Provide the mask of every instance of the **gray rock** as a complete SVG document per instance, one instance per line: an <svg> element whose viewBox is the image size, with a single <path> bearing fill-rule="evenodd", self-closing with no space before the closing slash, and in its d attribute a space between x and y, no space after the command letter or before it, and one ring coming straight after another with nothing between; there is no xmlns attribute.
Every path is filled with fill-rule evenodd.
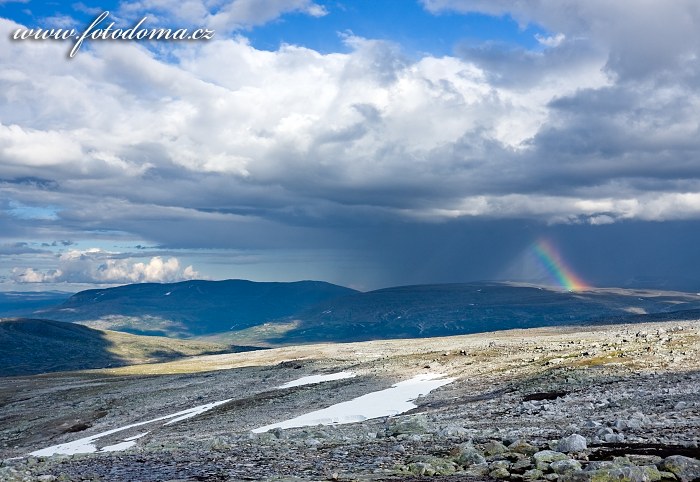
<svg viewBox="0 0 700 482"><path fill-rule="evenodd" d="M497 455L502 454L508 452L508 448L500 442L496 441L490 441L483 445L485 455Z"/></svg>
<svg viewBox="0 0 700 482"><path fill-rule="evenodd" d="M319 440L315 438L309 438L304 441L304 442L306 446L311 447L315 447L321 445L322 442Z"/></svg>
<svg viewBox="0 0 700 482"><path fill-rule="evenodd" d="M618 466L630 466L637 465L632 462L630 458L626 456L621 456L623 457L613 457L612 462L613 465Z"/></svg>
<svg viewBox="0 0 700 482"><path fill-rule="evenodd" d="M526 471L522 476L524 480L534 481L535 480L542 479L544 475L544 474L541 470L537 469L533 469Z"/></svg>
<svg viewBox="0 0 700 482"><path fill-rule="evenodd" d="M408 464L408 469L410 472L420 476L424 475L428 476L437 475L450 475L454 473L457 468L454 462L450 460L432 456L418 456L411 458L411 463Z"/></svg>
<svg viewBox="0 0 700 482"><path fill-rule="evenodd" d="M497 469L503 468L507 470L509 469L511 465L508 461L503 460L500 460L492 462L489 465L490 470L493 471Z"/></svg>
<svg viewBox="0 0 700 482"><path fill-rule="evenodd" d="M455 424L451 424L446 427L442 429L438 432L438 436L444 438L459 437L463 437L468 435L468 431L463 427L459 426Z"/></svg>
<svg viewBox="0 0 700 482"><path fill-rule="evenodd" d="M270 429L270 433L279 439L283 439L287 438L286 432L282 429L278 427L271 430Z"/></svg>
<svg viewBox="0 0 700 482"><path fill-rule="evenodd" d="M538 448L531 444L525 441L519 440L507 447L510 452L519 453L527 455L532 455L538 452Z"/></svg>
<svg viewBox="0 0 700 482"><path fill-rule="evenodd" d="M481 477L485 476L489 474L489 465L485 463L481 463L472 465L465 470L465 474L476 477Z"/></svg>
<svg viewBox="0 0 700 482"><path fill-rule="evenodd" d="M679 455L675 455L665 458L660 467L665 470L671 472L682 482L689 482L700 478L700 460Z"/></svg>
<svg viewBox="0 0 700 482"><path fill-rule="evenodd" d="M566 459L553 462L550 464L550 468L553 472L561 475L575 472L581 470L582 466L578 461L571 459Z"/></svg>
<svg viewBox="0 0 700 482"><path fill-rule="evenodd" d="M426 434L429 430L429 424L427 418L423 414L419 415L416 415L405 417L391 419L389 423L388 432L391 435L401 435L399 434L415 435Z"/></svg>
<svg viewBox="0 0 700 482"><path fill-rule="evenodd" d="M586 438L578 434L573 434L569 436L561 439L560 439L557 445L557 449L559 452L570 453L576 453L583 452L587 447L587 443Z"/></svg>
<svg viewBox="0 0 700 482"><path fill-rule="evenodd" d="M225 439L221 437L217 437L212 440L212 441L210 445L210 449L214 451L225 451L231 448L231 444Z"/></svg>
<svg viewBox="0 0 700 482"><path fill-rule="evenodd" d="M534 454L533 457L535 461L536 468L545 471L549 469L551 463L562 460L567 460L570 458L565 454L560 452L549 450L544 450Z"/></svg>
<svg viewBox="0 0 700 482"><path fill-rule="evenodd" d="M482 453L470 445L464 445L459 447L459 453L456 458L456 462L460 465L465 467L469 467L475 465L484 464L486 461Z"/></svg>
<svg viewBox="0 0 700 482"><path fill-rule="evenodd" d="M617 420L613 423L613 427L618 430L639 429L642 427L642 420L638 419L630 419L628 420Z"/></svg>
<svg viewBox="0 0 700 482"><path fill-rule="evenodd" d="M495 479L507 479L511 476L508 470L504 468L498 468L490 472L489 471L489 476Z"/></svg>
<svg viewBox="0 0 700 482"><path fill-rule="evenodd" d="M623 434L617 433L607 433L603 438L603 440L607 443L620 443L624 442L625 438Z"/></svg>
<svg viewBox="0 0 700 482"><path fill-rule="evenodd" d="M417 463L412 463L407 466L409 471L413 474L417 476L431 476L435 475L435 470L430 464L421 462L415 462Z"/></svg>
<svg viewBox="0 0 700 482"><path fill-rule="evenodd" d="M391 448L392 451L398 453L406 453L406 449L404 445L400 444L397 444Z"/></svg>
<svg viewBox="0 0 700 482"><path fill-rule="evenodd" d="M608 467L595 470L578 471L568 474L562 476L561 481L564 482L653 482L661 480L661 473L653 466L646 466L642 467L634 466L616 466L611 463Z"/></svg>
<svg viewBox="0 0 700 482"><path fill-rule="evenodd" d="M520 473L527 470L531 469L533 466L533 461L528 457L517 461L513 463L510 469L511 472Z"/></svg>

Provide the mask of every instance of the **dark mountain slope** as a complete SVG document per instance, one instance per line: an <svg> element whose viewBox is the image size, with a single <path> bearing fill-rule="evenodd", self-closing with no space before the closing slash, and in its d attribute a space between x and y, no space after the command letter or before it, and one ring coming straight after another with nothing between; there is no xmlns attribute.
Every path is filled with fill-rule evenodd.
<svg viewBox="0 0 700 482"><path fill-rule="evenodd" d="M317 304L357 292L351 289L323 282L303 281L288 283L264 283L241 280L209 281L197 280L166 284L143 283L105 289L83 291L74 295L58 307L40 312L43 318L86 323L93 327L111 329L138 334L178 336L183 337L239 330L296 314Z"/></svg>
<svg viewBox="0 0 700 482"><path fill-rule="evenodd" d="M235 347L228 347L211 343L166 339L168 338L138 336L129 334L97 330L78 324L47 320L13 318L0 320L0 377L5 376L34 374L47 372L121 366L167 360L185 356L235 351Z"/></svg>
<svg viewBox="0 0 700 482"><path fill-rule="evenodd" d="M0 318L5 317L16 317L29 316L37 310L49 308L61 303L68 299L71 295L70 293L58 292L0 292Z"/></svg>
<svg viewBox="0 0 700 482"><path fill-rule="evenodd" d="M321 304L299 314L297 327L274 340L283 343L326 341L354 341L375 339L442 336L518 328L599 322L606 320L617 322L626 320L633 321L641 314L667 313L700 308L700 297L695 294L644 290L598 289L577 293L501 283L470 283L462 284L428 285L398 287L356 294Z"/></svg>

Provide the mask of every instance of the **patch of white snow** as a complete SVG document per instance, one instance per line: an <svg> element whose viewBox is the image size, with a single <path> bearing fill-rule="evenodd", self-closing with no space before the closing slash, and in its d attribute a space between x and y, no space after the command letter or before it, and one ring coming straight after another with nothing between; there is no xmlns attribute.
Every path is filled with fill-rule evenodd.
<svg viewBox="0 0 700 482"><path fill-rule="evenodd" d="M277 389L283 389L330 381L351 378L357 376L352 372L341 372L327 375L313 375L300 378L286 383L277 387Z"/></svg>
<svg viewBox="0 0 700 482"><path fill-rule="evenodd" d="M321 425L344 424L352 423L381 417L398 415L417 407L413 401L421 395L425 395L435 389L453 382L455 378L443 378L444 374L431 374L420 375L408 380L398 383L387 389L367 394L349 401L343 402L284 421L253 429L252 433L263 433L275 428L290 428Z"/></svg>
<svg viewBox="0 0 700 482"><path fill-rule="evenodd" d="M126 430L137 427L166 420L171 420L163 425L167 425L190 418L212 409L217 406L231 401L233 399L229 399L198 406L172 414L141 422L121 427L70 442L56 445L29 453L30 455L47 457L58 454L69 455L107 451L123 450L134 445L136 439L145 434L127 439L124 442L98 449L95 443L98 439Z"/></svg>

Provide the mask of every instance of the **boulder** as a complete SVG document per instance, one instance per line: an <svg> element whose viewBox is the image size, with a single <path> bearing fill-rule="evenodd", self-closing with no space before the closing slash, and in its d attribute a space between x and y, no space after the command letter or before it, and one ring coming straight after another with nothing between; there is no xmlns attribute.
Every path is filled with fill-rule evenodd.
<svg viewBox="0 0 700 482"><path fill-rule="evenodd" d="M431 476L435 475L442 476L453 474L457 468L454 462L450 460L432 456L418 456L411 458L411 462L408 465L408 470L412 473L419 476Z"/></svg>
<svg viewBox="0 0 700 482"><path fill-rule="evenodd" d="M470 445L464 445L459 447L459 453L456 458L456 462L460 465L464 467L468 467L479 464L484 464L486 461L482 453Z"/></svg>
<svg viewBox="0 0 700 482"><path fill-rule="evenodd" d="M611 463L608 467L591 470L573 472L561 476L560 482L655 482L661 480L661 473L653 466L616 466Z"/></svg>
<svg viewBox="0 0 700 482"><path fill-rule="evenodd" d="M543 478L544 474L541 470L537 469L532 469L525 472L524 472L523 476L523 480L534 481L534 480L538 480Z"/></svg>
<svg viewBox="0 0 700 482"><path fill-rule="evenodd" d="M496 479L507 479L511 476L508 470L504 468L498 468L488 473L490 477Z"/></svg>
<svg viewBox="0 0 700 482"><path fill-rule="evenodd" d="M550 465L550 469L555 473L560 475L572 473L578 471L582 469L580 462L572 459L566 459L553 462Z"/></svg>
<svg viewBox="0 0 700 482"><path fill-rule="evenodd" d="M497 441L490 441L483 445L485 455L497 455L502 454L508 452L508 448L502 443Z"/></svg>
<svg viewBox="0 0 700 482"><path fill-rule="evenodd" d="M525 441L519 440L507 447L510 452L519 453L527 455L532 455L538 452L538 448L531 444Z"/></svg>
<svg viewBox="0 0 700 482"><path fill-rule="evenodd" d="M549 450L544 450L538 452L533 455L535 462L536 468L545 471L549 469L551 463L562 460L567 460L570 458L565 454L560 452Z"/></svg>
<svg viewBox="0 0 700 482"><path fill-rule="evenodd" d="M446 427L442 429L438 432L438 436L444 438L453 438L464 437L468 435L468 431L463 427L459 426L455 424L451 424Z"/></svg>
<svg viewBox="0 0 700 482"><path fill-rule="evenodd" d="M401 435L399 434L415 435L426 434L429 430L429 424L425 415L413 415L413 416L390 419L387 431L391 435Z"/></svg>
<svg viewBox="0 0 700 482"><path fill-rule="evenodd" d="M700 478L700 460L679 455L675 455L665 458L661 464L661 468L672 473L682 482L689 482Z"/></svg>
<svg viewBox="0 0 700 482"><path fill-rule="evenodd" d="M556 447L559 452L570 453L578 453L584 451L587 447L587 443L586 438L578 434L573 434L569 436L561 439L560 439Z"/></svg>

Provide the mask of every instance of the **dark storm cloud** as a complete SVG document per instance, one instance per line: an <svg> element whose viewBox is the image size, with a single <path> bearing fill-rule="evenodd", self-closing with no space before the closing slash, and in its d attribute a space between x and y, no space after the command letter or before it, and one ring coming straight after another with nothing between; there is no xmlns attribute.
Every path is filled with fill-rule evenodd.
<svg viewBox="0 0 700 482"><path fill-rule="evenodd" d="M26 242L14 242L16 243L0 244L0 256L13 255L28 254L32 254L47 253L47 251L39 249L32 247Z"/></svg>
<svg viewBox="0 0 700 482"><path fill-rule="evenodd" d="M463 43L456 48L456 52L461 58L482 68L489 81L495 85L502 85L521 90L530 88L535 84L553 77L569 75L579 67L598 62L603 54L581 38L580 39L562 40L561 44L538 51L527 50L521 47L500 43L486 43L478 45Z"/></svg>
<svg viewBox="0 0 700 482"><path fill-rule="evenodd" d="M20 239L41 242L115 238L158 246L163 257L169 249L345 249L376 267L376 277L387 283L494 278L542 232L572 247L572 257L591 267L590 278L615 281L614 267L645 276L662 276L664 263L686 273L679 260L691 245L653 232L663 222L675 233L694 240L700 215L700 80L700 20L696 3L560 2L541 0L530 2L425 0L428 10L509 14L521 23L535 23L549 32L535 51L495 44L459 45L456 57L406 59L395 43L345 36L350 52L326 55L291 45L274 52L257 51L241 38L174 47L170 63L138 46L103 43L67 65L60 48L13 44L0 51L5 97L0 96L0 216L7 246ZM112 263L110 276L95 268L99 256L93 254L79 270L71 257L62 271L78 279L146 279L128 262L131 252L105 254ZM616 248L597 262L592 246L630 242L643 234L645 241L627 258L639 262L667 245L679 252L658 254L645 270L615 258L623 253ZM277 1L268 13L250 14L252 24L287 10ZM192 18L214 21L202 3L193 2ZM292 10L313 14L314 3L300 0ZM45 280L48 271L21 271L25 279ZM160 272L164 280L183 273L175 265ZM140 12L144 2L134 2L132 12ZM69 279L55 271L49 279ZM2 20L3 31L16 27Z"/></svg>

